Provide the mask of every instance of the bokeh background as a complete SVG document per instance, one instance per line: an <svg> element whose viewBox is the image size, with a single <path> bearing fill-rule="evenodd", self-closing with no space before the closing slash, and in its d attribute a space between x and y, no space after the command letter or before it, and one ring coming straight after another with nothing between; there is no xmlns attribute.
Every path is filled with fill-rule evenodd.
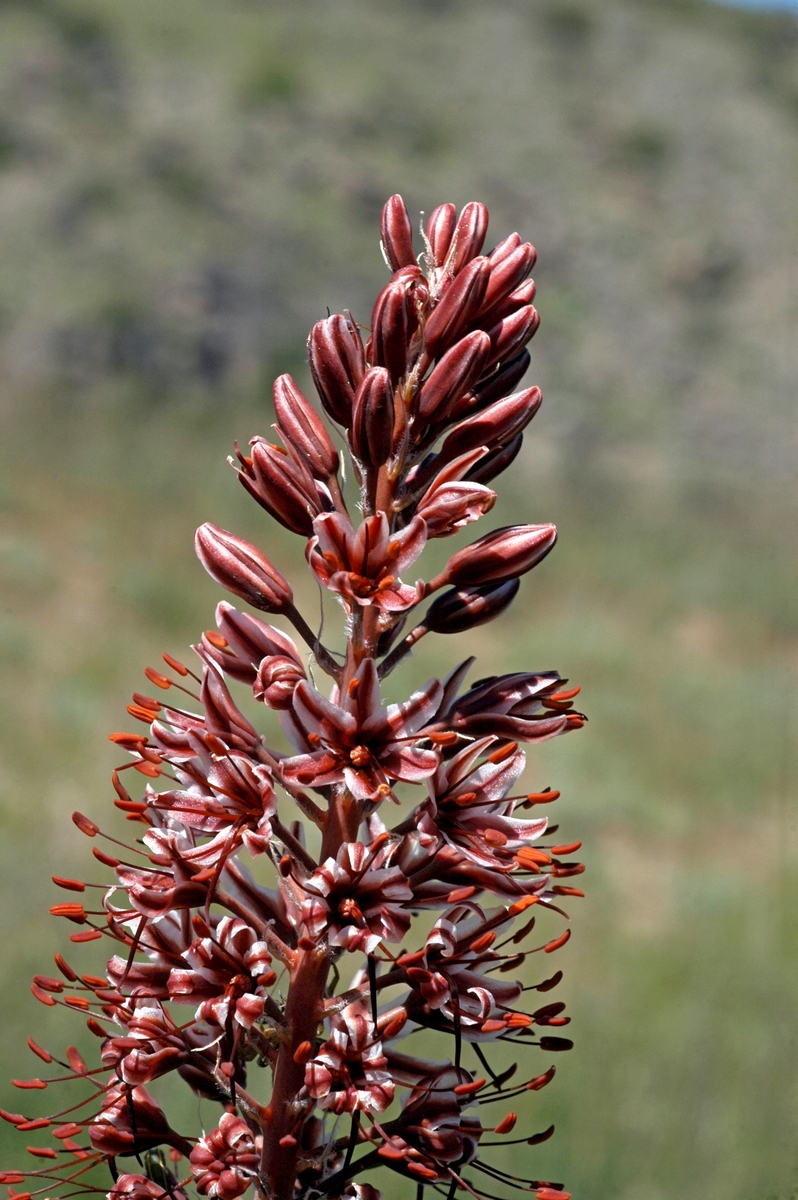
<svg viewBox="0 0 798 1200"><path fill-rule="evenodd" d="M35 1074L24 1035L57 1042L59 1021L31 1000L27 983L67 937L45 913L58 896L48 875L86 872L87 847L69 821L72 808L110 815L108 730L129 724L123 708L163 649L179 656L209 623L219 592L192 557L192 530L206 518L260 542L285 571L302 555L248 500L224 461L234 441L269 429L271 379L286 369L307 383L304 338L314 320L347 304L363 322L385 277L376 228L383 199L399 189L414 215L447 199L489 203L492 243L517 228L537 245L541 322L530 375L546 399L506 480L496 522L556 520L562 537L555 553L527 579L512 615L476 635L427 641L395 686L441 671L475 649L482 672L553 667L582 686L589 727L534 754L531 781L563 790L557 814L563 839L584 838L587 898L572 905L575 935L560 957L576 1046L527 1115L533 1129L557 1121L557 1137L532 1153L537 1174L565 1180L579 1200L781 1200L798 1195L796 998L798 969L795 778L796 552L792 487L795 462L798 25L790 13L749 12L692 0L118 0L6 0L0 7L0 653L2 660L0 803L2 1105L20 1103L4 1077ZM3 1125L2 1163L18 1157Z"/></svg>

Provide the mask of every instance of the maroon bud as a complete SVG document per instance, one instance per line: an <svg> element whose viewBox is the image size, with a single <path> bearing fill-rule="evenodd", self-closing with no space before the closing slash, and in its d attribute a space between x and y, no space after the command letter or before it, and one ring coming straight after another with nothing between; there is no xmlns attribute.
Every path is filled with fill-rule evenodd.
<svg viewBox="0 0 798 1200"><path fill-rule="evenodd" d="M425 614L423 623L430 631L448 634L459 633L483 624L502 614L509 606L519 590L521 580L514 578L501 583L481 587L454 589L437 598Z"/></svg>
<svg viewBox="0 0 798 1200"><path fill-rule="evenodd" d="M480 254L488 228L488 211L485 205L478 202L469 202L462 210L455 230L452 269L455 274Z"/></svg>
<svg viewBox="0 0 798 1200"><path fill-rule="evenodd" d="M391 454L394 423L394 390L388 370L383 367L373 367L366 372L356 393L354 401L351 437L353 453L365 467L376 468L386 462Z"/></svg>
<svg viewBox="0 0 798 1200"><path fill-rule="evenodd" d="M449 414L449 420L460 420L484 409L497 401L506 397L523 378L531 362L531 358L527 350L523 350L515 358L502 365L490 375L486 376L474 387L471 395L465 396L453 406Z"/></svg>
<svg viewBox="0 0 798 1200"><path fill-rule="evenodd" d="M510 442L482 458L479 462L464 478L484 484L489 483L510 466L520 452L523 442L524 433L518 433Z"/></svg>
<svg viewBox="0 0 798 1200"><path fill-rule="evenodd" d="M306 677L304 671L292 658L277 656L264 659L259 668L253 687L254 698L262 701L274 710L285 710L290 709L295 685Z"/></svg>
<svg viewBox="0 0 798 1200"><path fill-rule="evenodd" d="M294 452L306 462L312 474L317 478L324 480L337 474L339 467L339 457L325 425L314 407L297 386L290 374L285 374L276 379L273 386L274 406L281 433Z"/></svg>
<svg viewBox="0 0 798 1200"><path fill-rule="evenodd" d="M405 266L416 266L416 260L413 247L412 226L402 197L397 194L389 199L382 210L381 223L381 237L384 251L393 271L396 271Z"/></svg>
<svg viewBox="0 0 798 1200"><path fill-rule="evenodd" d="M453 404L469 391L482 374L490 349L490 338L482 331L475 331L463 338L444 354L422 386L416 401L416 411L419 421L424 424L445 418Z"/></svg>
<svg viewBox="0 0 798 1200"><path fill-rule="evenodd" d="M386 367L395 384L404 377L408 370L407 353L409 344L418 322L410 281L406 276L392 280L378 295L372 314L371 337L370 341L371 359L374 365Z"/></svg>
<svg viewBox="0 0 798 1200"><path fill-rule="evenodd" d="M266 612L282 612L293 604L293 594L289 584L257 548L246 541L208 522L199 527L195 536L195 546L198 557L211 577L234 594Z"/></svg>
<svg viewBox="0 0 798 1200"><path fill-rule="evenodd" d="M336 314L315 324L309 336L308 345L310 370L320 398L327 414L339 424L348 427L351 420L351 411L354 394L366 368L364 348L358 331L350 315Z"/></svg>
<svg viewBox="0 0 798 1200"><path fill-rule="evenodd" d="M491 350L488 360L489 366L513 357L522 349L535 333L540 322L539 315L533 305L527 305L496 323L488 332L491 342Z"/></svg>
<svg viewBox="0 0 798 1200"><path fill-rule="evenodd" d="M439 577L430 584L430 588L447 584L459 584L470 586L507 580L524 574L544 558L555 545L557 534L556 527L550 524L509 526L496 530L454 554Z"/></svg>
<svg viewBox="0 0 798 1200"><path fill-rule="evenodd" d="M532 304L536 294L536 285L534 280L528 279L495 304L489 313L485 313L484 323L495 324L504 319L513 315L520 309Z"/></svg>
<svg viewBox="0 0 798 1200"><path fill-rule="evenodd" d="M280 447L257 437L253 442L251 457L239 456L241 468L237 473L241 483L259 504L287 529L307 537L313 536L312 521L323 510L315 482L306 466L295 461Z"/></svg>
<svg viewBox="0 0 798 1200"><path fill-rule="evenodd" d="M435 208L429 218L426 228L426 235L432 255L433 261L430 265L436 267L441 267L445 261L449 251L457 222L456 209L454 204L447 203Z"/></svg>
<svg viewBox="0 0 798 1200"><path fill-rule="evenodd" d="M496 246L488 255L489 260L494 268L500 263L504 261L517 247L521 245L521 237L517 232L513 232L500 242Z"/></svg>
<svg viewBox="0 0 798 1200"><path fill-rule="evenodd" d="M427 321L424 332L426 351L435 358L459 336L460 332L469 325L476 316L482 304L490 273L490 267L487 258L479 257L468 264L442 292L440 300Z"/></svg>
<svg viewBox="0 0 798 1200"><path fill-rule="evenodd" d="M542 401L542 394L539 388L532 387L495 403L485 410L463 421L453 429L443 442L437 462L438 467L479 446L488 446L491 450L503 446L523 430L538 410Z"/></svg>
<svg viewBox="0 0 798 1200"><path fill-rule="evenodd" d="M205 670L200 696L205 713L205 725L208 732L219 738L231 747L251 752L259 743L259 736L256 730L237 708L224 682L214 668Z"/></svg>
<svg viewBox="0 0 798 1200"><path fill-rule="evenodd" d="M482 313L488 313L524 282L536 259L535 248L529 243L522 243L507 256L497 263L491 261L491 272L482 307Z"/></svg>

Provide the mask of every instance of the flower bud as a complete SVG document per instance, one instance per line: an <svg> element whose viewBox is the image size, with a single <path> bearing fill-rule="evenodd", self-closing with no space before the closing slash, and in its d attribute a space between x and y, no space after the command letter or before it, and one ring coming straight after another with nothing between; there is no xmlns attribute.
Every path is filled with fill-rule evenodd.
<svg viewBox="0 0 798 1200"><path fill-rule="evenodd" d="M424 332L425 346L428 353L435 357L456 340L462 330L469 325L481 307L490 274L490 267L487 258L479 257L470 262L443 291L440 300L427 321Z"/></svg>
<svg viewBox="0 0 798 1200"><path fill-rule="evenodd" d="M521 580L514 578L501 583L481 587L454 589L437 598L427 611L423 623L430 631L448 634L459 633L483 624L502 614L509 606L519 590Z"/></svg>
<svg viewBox="0 0 798 1200"><path fill-rule="evenodd" d="M487 334L478 330L461 339L444 354L420 389L416 403L416 411L419 421L425 424L431 421L445 418L453 404L468 392L481 375L490 350L490 340Z"/></svg>
<svg viewBox="0 0 798 1200"><path fill-rule="evenodd" d="M306 466L301 466L280 447L257 437L253 441L251 457L239 456L241 468L237 473L241 483L259 504L287 529L307 537L312 536L312 521L323 510L314 480Z"/></svg>
<svg viewBox="0 0 798 1200"><path fill-rule="evenodd" d="M290 374L284 374L275 381L273 387L274 406L281 434L297 455L304 459L313 475L320 479L326 479L338 473L339 457L324 423L314 407L299 389Z"/></svg>
<svg viewBox="0 0 798 1200"><path fill-rule="evenodd" d="M520 452L523 442L524 433L519 433L510 442L482 458L473 469L468 472L466 478L475 482L485 484L489 483L510 466Z"/></svg>
<svg viewBox="0 0 798 1200"><path fill-rule="evenodd" d="M510 256L517 247L522 244L520 235L516 232L513 232L495 246L493 250L487 256L493 268Z"/></svg>
<svg viewBox="0 0 798 1200"><path fill-rule="evenodd" d="M370 341L371 359L375 365L386 367L395 384L408 372L407 353L410 341L417 327L417 318L410 280L406 276L392 279L378 295L372 314L371 337Z"/></svg>
<svg viewBox="0 0 798 1200"><path fill-rule="evenodd" d="M477 520L493 508L496 500L496 493L481 484L469 481L447 481L438 486L433 485L417 507L416 516L422 517L426 523L428 538L451 536L464 526Z"/></svg>
<svg viewBox="0 0 798 1200"><path fill-rule="evenodd" d="M383 248L392 269L396 271L405 266L416 266L416 260L413 248L413 239L412 228L405 204L401 196L396 194L388 200L382 211L380 228Z"/></svg>
<svg viewBox="0 0 798 1200"><path fill-rule="evenodd" d="M526 305L515 312L501 320L488 331L491 342L491 350L488 360L488 367L515 356L533 336L539 326L540 317L533 305Z"/></svg>
<svg viewBox="0 0 798 1200"><path fill-rule="evenodd" d="M494 531L453 555L438 580L434 581L437 585L449 583L470 586L507 580L519 576L532 568L546 556L555 544L557 535L556 527L550 524L509 526Z"/></svg>
<svg viewBox="0 0 798 1200"><path fill-rule="evenodd" d="M203 634L202 645L204 653L219 665L227 676L250 685L254 683L259 665L265 657L277 656L292 658L297 665L302 665L294 641L286 634L248 613L239 611L226 601L221 601L216 607L216 623L222 636Z"/></svg>
<svg viewBox="0 0 798 1200"><path fill-rule="evenodd" d="M491 271L482 307L483 314L489 312L523 283L536 260L535 248L529 243L521 243L506 256L497 262L490 257Z"/></svg>
<svg viewBox="0 0 798 1200"><path fill-rule="evenodd" d="M426 228L426 235L432 255L433 261L430 265L436 267L441 267L445 261L449 251L457 222L456 206L450 202L435 208L429 217Z"/></svg>
<svg viewBox="0 0 798 1200"><path fill-rule="evenodd" d="M539 388L532 387L498 402L462 422L453 429L443 442L437 463L441 465L479 446L487 446L491 449L503 446L523 430L538 410L542 401L542 394Z"/></svg>
<svg viewBox="0 0 798 1200"><path fill-rule="evenodd" d="M364 466L374 468L381 466L391 455L394 422L394 390L388 370L384 367L373 367L366 372L359 386L354 399L351 439L354 454Z"/></svg>
<svg viewBox="0 0 798 1200"><path fill-rule="evenodd" d="M339 424L348 427L351 420L351 409L355 391L366 368L364 348L359 333L350 315L337 314L317 323L311 331L308 342L309 362L312 376L321 401L328 415Z"/></svg>
<svg viewBox="0 0 798 1200"><path fill-rule="evenodd" d="M534 279L528 279L497 301L493 308L488 312L483 308L484 316L480 319L486 324L493 325L515 313L520 309L533 303L536 293L536 285Z"/></svg>
<svg viewBox="0 0 798 1200"><path fill-rule="evenodd" d="M482 379L472 390L472 394L465 396L452 407L449 414L450 420L460 420L484 409L507 396L523 378L531 362L531 358L527 350L522 350L519 355L502 365L492 374Z"/></svg>
<svg viewBox="0 0 798 1200"><path fill-rule="evenodd" d="M257 548L246 541L208 522L199 527L195 536L195 546L198 557L211 577L234 594L266 612L282 612L293 604L293 593L288 583Z"/></svg>
<svg viewBox="0 0 798 1200"><path fill-rule="evenodd" d="M262 701L274 710L286 710L290 708L296 683L306 678L304 671L292 658L281 656L274 656L262 660L253 687L254 698Z"/></svg>
<svg viewBox="0 0 798 1200"><path fill-rule="evenodd" d="M480 254L488 228L488 211L485 205L478 202L470 202L462 209L454 234L454 247L452 267L455 274Z"/></svg>

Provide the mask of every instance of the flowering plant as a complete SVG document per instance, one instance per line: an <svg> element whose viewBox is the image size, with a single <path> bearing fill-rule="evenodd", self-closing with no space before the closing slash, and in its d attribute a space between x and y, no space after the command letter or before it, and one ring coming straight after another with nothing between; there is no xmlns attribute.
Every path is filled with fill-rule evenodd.
<svg viewBox="0 0 798 1200"><path fill-rule="evenodd" d="M527 988L507 977L532 954L556 952L570 931L525 950L534 928L533 906L561 911L559 898L583 894L563 881L584 869L567 857L581 845L543 845L547 817L518 818L514 812L554 801L557 791L510 795L526 764L520 746L579 728L584 722L557 672L513 673L464 684L472 659L398 703L381 702L384 678L424 635L465 631L501 615L516 595L520 579L553 548L557 530L549 524L503 527L456 551L433 580L409 581L427 539L452 536L490 511L496 498L490 484L513 460L542 397L535 386L513 393L530 364L526 344L536 331L532 246L513 234L483 256L488 214L482 204L440 205L425 224L423 256L417 261L406 205L394 195L382 211L382 246L393 275L376 300L367 342L349 312L320 321L309 334L310 369L325 415L344 432L358 499L348 504L340 454L320 413L286 374L273 385L279 444L257 436L235 465L242 485L282 525L307 540L307 565L321 586L336 594L345 615L344 651L327 648L297 610L290 584L256 546L208 523L196 533L197 554L213 579L252 608L284 618L311 649L307 661L288 633L224 601L198 646L196 671L165 653L169 674L148 667L146 677L168 700L135 693L129 712L146 731L111 735L128 759L113 775L116 803L140 834L125 843L77 812L72 820L94 842L93 857L114 874L108 885L54 878L69 893L100 889L94 908L75 898L50 910L80 927L71 943L108 939L116 945L103 976L82 975L57 953L58 976L36 975L32 991L40 1002L82 1013L100 1043L98 1064L70 1047L63 1062L31 1040L38 1059L59 1065L53 1078L13 1081L26 1096L60 1080L83 1081L83 1096L45 1117L1 1111L24 1134L46 1129L51 1142L27 1147L37 1165L2 1174L14 1200L62 1189L65 1197L107 1192L100 1166L111 1169L109 1200L186 1200L188 1185L214 1200L234 1200L252 1187L264 1200L379 1200L367 1172L387 1166L424 1192L494 1197L496 1185L532 1190L540 1200L568 1200L560 1184L510 1176L482 1154L517 1123L511 1110L486 1131L476 1112L547 1085L553 1065L529 1078L489 1065L492 1041L562 1052L572 1043L548 1029L567 1024L560 1002L519 1007L523 991L550 992L562 971ZM213 1127L198 1137L176 1132L149 1087L171 1073L214 1107ZM273 751L233 698L236 684L278 714L292 753ZM400 1045L424 1029L452 1036L452 1056L437 1062ZM422 789L422 799L390 820L404 784ZM135 799L123 780L144 776L144 794ZM517 1139L535 1145L549 1131Z"/></svg>

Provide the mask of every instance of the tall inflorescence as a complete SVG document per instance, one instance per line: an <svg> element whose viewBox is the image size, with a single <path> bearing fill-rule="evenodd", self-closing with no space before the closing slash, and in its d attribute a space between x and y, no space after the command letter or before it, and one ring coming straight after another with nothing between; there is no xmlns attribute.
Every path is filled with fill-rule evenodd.
<svg viewBox="0 0 798 1200"><path fill-rule="evenodd" d="M314 326L308 342L310 368L324 414L343 434L350 463L349 484L327 422L287 374L273 385L279 444L257 436L234 463L242 485L274 519L305 540L308 567L319 584L335 594L346 617L343 650L325 646L296 608L290 584L259 548L209 523L196 532L197 553L212 578L252 609L284 618L311 650L303 654L285 631L223 600L195 651L195 670L165 653L169 673L145 671L161 700L137 693L128 711L146 731L111 735L128 759L113 775L116 803L133 826L129 839L106 836L88 816L73 814L111 878L106 884L54 878L72 897L50 910L78 926L70 942L113 941L104 976L81 974L59 953L54 976L36 975L32 991L40 1002L82 1014L101 1046L89 1063L71 1046L62 1061L31 1041L50 1077L14 1081L26 1100L61 1079L79 1082L49 1117L1 1112L31 1143L32 1166L3 1174L11 1196L108 1194L110 1200L186 1200L188 1187L213 1200L234 1200L252 1188L266 1200L379 1200L369 1173L385 1167L403 1176L402 1194L494 1197L519 1186L543 1200L567 1200L560 1183L510 1174L491 1161L490 1146L544 1141L552 1131L506 1139L516 1122L511 1102L552 1079L548 1055L568 1048L562 1002L523 1003L522 993L550 993L562 971L524 987L513 977L531 954L547 957L566 942L570 930L534 937L535 914L583 893L565 882L584 868L569 858L580 846L544 843L548 819L514 814L557 799L557 791L512 794L526 763L520 744L548 739L584 724L565 681L553 671L490 676L466 686L471 658L399 703L382 704L382 681L423 636L467 631L504 613L527 572L555 545L554 525L518 525L497 529L455 552L429 583L407 579L428 538L450 537L492 509L492 481L513 461L542 398L536 386L515 392L530 363L526 345L536 330L532 246L513 234L483 256L488 212L478 203L437 207L426 223L418 261L405 204L395 195L382 212L382 246L393 275L376 299L367 340L348 311ZM171 1073L203 1100L201 1136L176 1132L150 1088ZM276 713L293 753L274 751L233 699L241 688ZM490 1063L495 1042L516 1044L524 1070ZM424 1052L429 1033L450 1035L451 1055L442 1062ZM497 1103L501 1118L486 1130L479 1115ZM529 1079L532 1047L545 1053Z"/></svg>

